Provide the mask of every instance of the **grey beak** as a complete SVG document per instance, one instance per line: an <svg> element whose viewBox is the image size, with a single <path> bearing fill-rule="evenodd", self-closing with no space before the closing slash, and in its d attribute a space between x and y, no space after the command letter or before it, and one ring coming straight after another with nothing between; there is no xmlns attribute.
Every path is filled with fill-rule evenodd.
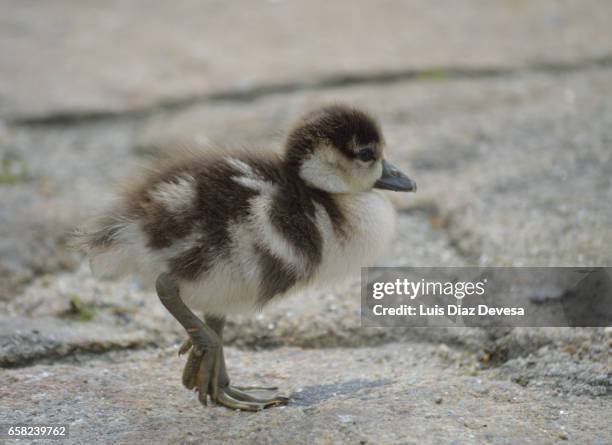
<svg viewBox="0 0 612 445"><path fill-rule="evenodd" d="M374 184L374 188L396 191L412 192L416 192L417 188L416 182L408 177L394 166L385 160L383 159L382 163L383 169L381 178Z"/></svg>

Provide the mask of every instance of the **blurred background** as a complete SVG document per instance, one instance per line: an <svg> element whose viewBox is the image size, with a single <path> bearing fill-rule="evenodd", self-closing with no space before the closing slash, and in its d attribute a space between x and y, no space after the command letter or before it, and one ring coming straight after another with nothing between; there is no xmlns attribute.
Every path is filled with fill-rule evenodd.
<svg viewBox="0 0 612 445"><path fill-rule="evenodd" d="M180 361L173 354L182 334L152 294L129 282L102 282L92 279L81 254L66 247L66 233L108 200L114 183L161 149L177 142L218 143L280 149L286 128L303 112L336 100L368 109L381 120L391 158L419 183L418 194L395 198L400 228L389 265L424 266L611 266L612 254L612 1L598 0L215 1L0 1L0 367L4 385L0 419L90 419L76 429L96 439L93 416L116 425L107 438L125 441L136 426L144 431L135 440L181 438L191 424L179 411L199 418L198 428L219 435L208 438L265 441L267 433L217 410L203 410L179 385ZM336 289L290 298L254 318L231 320L227 334L230 368L246 380L271 380L294 395L298 404L271 415L267 428L282 439L378 442L365 426L388 422L391 444L409 431L418 442L455 437L515 437L516 443L574 438L578 442L611 440L611 329L360 329L358 278ZM388 406L414 413L427 406L436 422L400 423ZM304 415L321 416L316 429ZM45 394L44 400L31 401L32 390ZM501 404L500 400L521 400L521 407ZM464 422L459 411L469 410L474 418ZM493 410L500 417L485 421ZM363 393L376 394L363 403ZM270 372L264 363L276 363Z"/></svg>

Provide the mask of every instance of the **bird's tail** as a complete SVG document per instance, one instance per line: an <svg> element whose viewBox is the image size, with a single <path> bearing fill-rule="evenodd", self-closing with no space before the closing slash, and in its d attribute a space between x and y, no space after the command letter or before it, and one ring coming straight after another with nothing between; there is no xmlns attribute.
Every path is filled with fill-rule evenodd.
<svg viewBox="0 0 612 445"><path fill-rule="evenodd" d="M130 233L134 231L135 225L134 221L117 214L109 212L104 213L73 232L71 238L70 245L75 248L86 252L89 258L92 271L97 277L112 278L118 278L126 275L134 270L135 255L134 240Z"/></svg>

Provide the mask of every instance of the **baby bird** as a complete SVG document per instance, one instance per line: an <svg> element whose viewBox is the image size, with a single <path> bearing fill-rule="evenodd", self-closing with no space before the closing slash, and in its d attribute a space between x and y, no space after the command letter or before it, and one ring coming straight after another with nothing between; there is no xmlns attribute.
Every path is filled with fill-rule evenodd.
<svg viewBox="0 0 612 445"><path fill-rule="evenodd" d="M215 403L234 409L254 411L288 403L285 397L262 398L260 389L275 389L231 386L224 358L222 339L225 316L257 310L271 301L311 286L328 284L358 271L378 258L390 242L394 229L394 211L386 196L377 190L416 191L416 184L383 158L384 139L376 121L363 111L343 105L331 105L306 114L288 134L282 155L245 152L195 152L172 157L144 176L121 194L115 207L99 215L90 227L79 232L76 237L89 253L92 270L96 275L116 277L135 272L154 285L161 302L186 331L189 337L179 350L179 354L190 352L183 372L183 385L198 391L200 402L206 406L208 397Z"/></svg>

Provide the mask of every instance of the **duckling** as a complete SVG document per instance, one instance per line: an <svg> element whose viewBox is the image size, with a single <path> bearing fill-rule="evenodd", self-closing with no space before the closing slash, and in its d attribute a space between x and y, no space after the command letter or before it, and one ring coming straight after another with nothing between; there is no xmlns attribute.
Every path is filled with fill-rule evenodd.
<svg viewBox="0 0 612 445"><path fill-rule="evenodd" d="M117 277L136 272L155 287L162 304L187 332L188 338L179 348L179 355L189 352L182 378L184 386L197 391L200 402L205 406L209 400L232 409L254 411L288 403L286 396L262 397L260 389L277 389L232 386L226 368L222 342L225 319L229 315L259 310L272 301L312 286L326 285L355 273L381 256L390 242L394 231L394 211L387 197L377 189L411 192L416 190L416 183L383 158L384 140L378 123L364 111L344 105L330 105L308 113L289 132L282 155L241 151L201 151L172 156L120 194L117 205L94 218L93 225L76 235L89 254L91 267L95 275Z"/></svg>

